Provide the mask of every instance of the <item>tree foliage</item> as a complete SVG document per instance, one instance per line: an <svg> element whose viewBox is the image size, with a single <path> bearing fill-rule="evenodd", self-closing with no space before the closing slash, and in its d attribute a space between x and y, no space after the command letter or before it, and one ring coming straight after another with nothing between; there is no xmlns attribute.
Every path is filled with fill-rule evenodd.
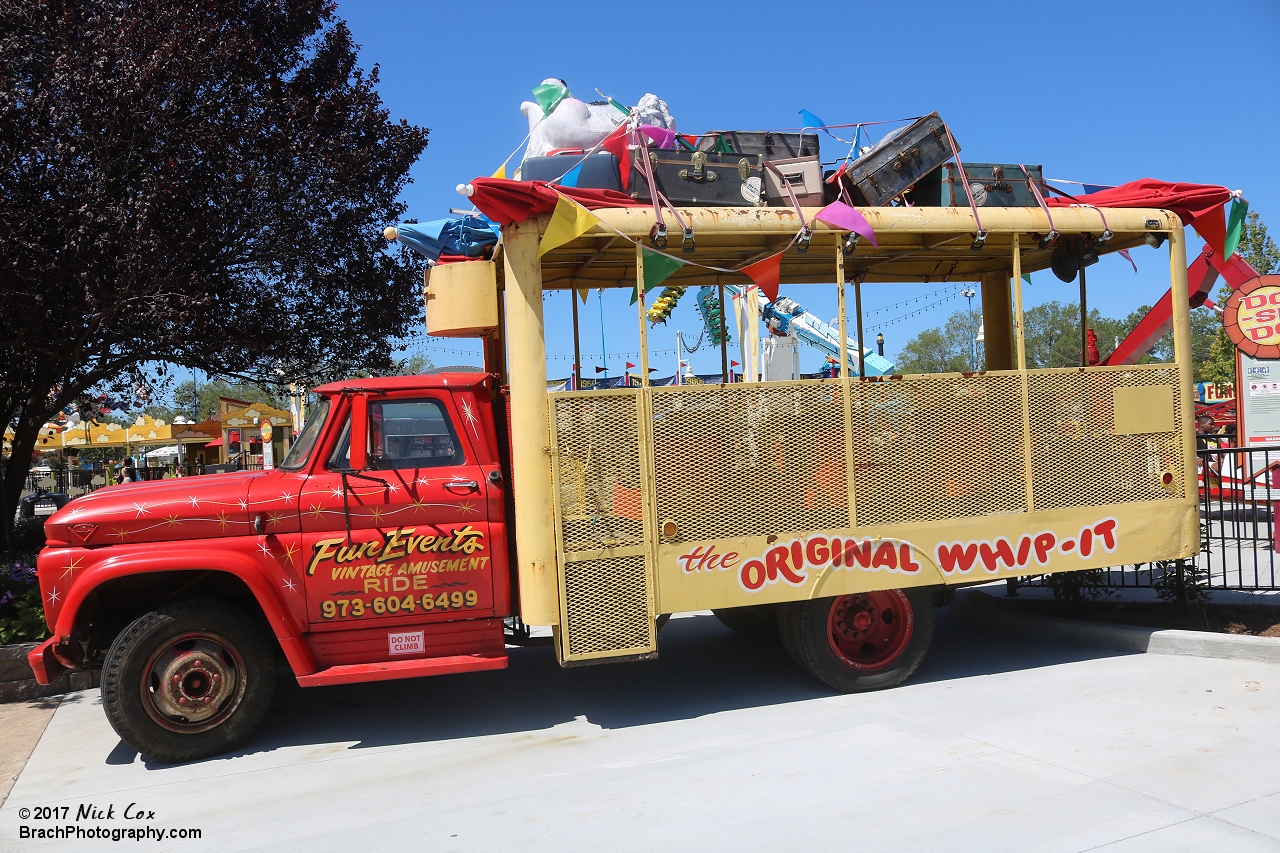
<svg viewBox="0 0 1280 853"><path fill-rule="evenodd" d="M269 382L280 378L311 381L391 366L392 339L407 334L418 317L419 268L406 253L388 254L379 229L404 213L397 199L410 167L426 144L427 130L390 119L376 92L379 72L361 70L349 31L326 0L196 0L181 4L150 0L0 0L0 262L4 269L0 302L0 423L15 426L14 453L4 473L11 509L40 424L96 386L130 381L149 362L167 362Z"/></svg>

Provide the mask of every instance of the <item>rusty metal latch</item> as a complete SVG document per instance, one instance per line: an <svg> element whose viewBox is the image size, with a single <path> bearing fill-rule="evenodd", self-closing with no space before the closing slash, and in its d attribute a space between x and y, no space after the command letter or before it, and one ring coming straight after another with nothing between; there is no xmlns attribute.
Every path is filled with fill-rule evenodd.
<svg viewBox="0 0 1280 853"><path fill-rule="evenodd" d="M716 172L705 168L707 159L706 152L697 151L693 153L691 158L692 170L686 169L682 169L678 172L680 179L700 181L704 180L709 182L716 180Z"/></svg>

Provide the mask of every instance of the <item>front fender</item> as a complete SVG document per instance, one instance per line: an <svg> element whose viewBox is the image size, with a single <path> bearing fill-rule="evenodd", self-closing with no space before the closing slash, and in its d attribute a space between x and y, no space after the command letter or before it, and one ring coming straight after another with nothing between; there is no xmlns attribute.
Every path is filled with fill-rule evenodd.
<svg viewBox="0 0 1280 853"><path fill-rule="evenodd" d="M195 543L180 543L142 546L137 550L107 554L77 574L57 617L54 635L61 642L66 642L73 634L78 611L90 593L107 581L131 575L178 571L211 571L229 573L244 582L264 613L291 666L298 675L314 673L318 668L309 647L300 637L306 627L299 623L277 589L269 582L263 565L254 557L222 542L218 548L202 547ZM243 544L253 547L252 539Z"/></svg>

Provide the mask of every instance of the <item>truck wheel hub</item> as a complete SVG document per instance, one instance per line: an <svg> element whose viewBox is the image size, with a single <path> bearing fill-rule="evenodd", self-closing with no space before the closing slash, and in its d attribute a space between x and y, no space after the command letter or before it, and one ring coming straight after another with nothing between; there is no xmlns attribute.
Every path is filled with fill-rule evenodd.
<svg viewBox="0 0 1280 853"><path fill-rule="evenodd" d="M238 705L244 691L244 665L235 649L219 636L203 633L188 634L172 639L152 656L143 680L143 696L149 715L162 726L172 731L189 732L205 731L224 720Z"/></svg>
<svg viewBox="0 0 1280 853"><path fill-rule="evenodd" d="M835 599L828 615L828 634L831 650L843 664L859 671L880 669L890 664L905 651L911 639L914 621L910 600L898 589L840 596Z"/></svg>

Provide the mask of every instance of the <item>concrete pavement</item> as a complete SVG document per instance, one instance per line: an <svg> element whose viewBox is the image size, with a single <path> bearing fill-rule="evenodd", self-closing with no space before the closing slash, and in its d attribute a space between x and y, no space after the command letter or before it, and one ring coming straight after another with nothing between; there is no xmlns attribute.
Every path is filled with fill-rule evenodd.
<svg viewBox="0 0 1280 853"><path fill-rule="evenodd" d="M1085 851L1280 850L1280 664L1155 655L1116 655L960 626L941 608L933 651L912 681L896 690L852 696L833 694L796 669L777 646L741 639L706 614L674 619L662 632L659 661L560 670L548 649L512 649L512 669L501 672L306 690L285 684L269 720L240 754L189 765L163 768L141 760L119 742L101 714L96 690L71 695L58 710L0 813L0 850L136 849L133 844L91 840L19 841L19 827L71 822L20 820L21 808L115 804L114 818L82 825L200 828L201 839L138 843L149 850L478 850L581 851L866 849L877 850ZM143 822L119 819L129 803L156 814Z"/></svg>

